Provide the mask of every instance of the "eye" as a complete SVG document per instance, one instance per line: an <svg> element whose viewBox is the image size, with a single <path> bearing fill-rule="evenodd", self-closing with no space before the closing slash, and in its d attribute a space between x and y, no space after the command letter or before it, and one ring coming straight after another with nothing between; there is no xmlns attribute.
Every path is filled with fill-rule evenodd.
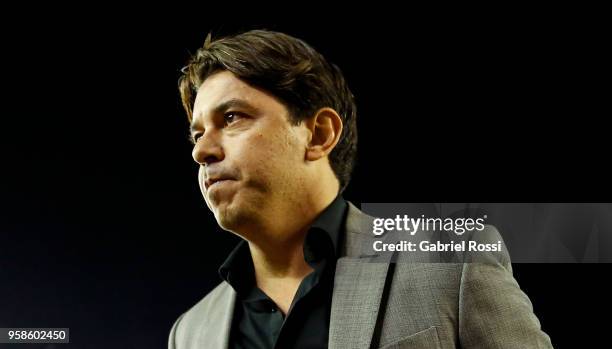
<svg viewBox="0 0 612 349"><path fill-rule="evenodd" d="M229 112L224 114L224 122L226 126L240 119L243 116L239 113L235 112Z"/></svg>

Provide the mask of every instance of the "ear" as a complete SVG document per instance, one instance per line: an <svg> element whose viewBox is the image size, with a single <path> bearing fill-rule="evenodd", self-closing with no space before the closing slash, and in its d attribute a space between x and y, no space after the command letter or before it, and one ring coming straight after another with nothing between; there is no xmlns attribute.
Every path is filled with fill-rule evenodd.
<svg viewBox="0 0 612 349"><path fill-rule="evenodd" d="M305 120L305 124L310 132L310 139L307 145L306 154L306 160L313 161L320 159L326 156L331 152L338 142L343 128L342 120L338 114L334 109L326 107L318 110L313 116Z"/></svg>

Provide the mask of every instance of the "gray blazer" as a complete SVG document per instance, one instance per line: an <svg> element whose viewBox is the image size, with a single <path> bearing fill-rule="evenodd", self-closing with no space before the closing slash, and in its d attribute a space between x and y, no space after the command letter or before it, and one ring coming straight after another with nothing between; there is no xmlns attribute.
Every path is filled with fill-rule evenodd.
<svg viewBox="0 0 612 349"><path fill-rule="evenodd" d="M336 267L329 332L329 348L369 348L374 347L388 349L415 348L553 348L550 339L540 328L540 324L533 311L531 302L513 277L508 254L497 263L370 263L363 258L361 242L373 235L363 228L373 219L349 203L346 225L346 235ZM223 282L198 303L178 318L171 329L168 347L172 349L193 349L197 348L226 349L228 345L236 294L229 284Z"/></svg>

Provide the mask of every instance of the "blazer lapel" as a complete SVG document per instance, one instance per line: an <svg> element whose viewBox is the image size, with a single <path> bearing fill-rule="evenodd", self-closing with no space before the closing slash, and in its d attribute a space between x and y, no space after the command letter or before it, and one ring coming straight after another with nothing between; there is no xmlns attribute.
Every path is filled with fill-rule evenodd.
<svg viewBox="0 0 612 349"><path fill-rule="evenodd" d="M358 259L345 258L338 259L334 286L330 321L329 348L369 348L373 336L389 264L385 263L373 263Z"/></svg>
<svg viewBox="0 0 612 349"><path fill-rule="evenodd" d="M202 321L199 321L200 326L195 343L198 343L194 347L200 348L223 349L228 349L229 345L230 333L233 317L236 299L236 293L229 284L223 283L223 289L220 289L214 300L211 300L211 305L206 309L204 309L198 316L202 316Z"/></svg>
<svg viewBox="0 0 612 349"><path fill-rule="evenodd" d="M218 330L213 328L211 330L211 334L215 335L218 333L219 336L216 338L222 339L219 343L215 343L215 346L211 346L211 348L228 349L229 347L230 334L234 311L236 300L236 294L232 289L229 295L225 300L224 308L224 316L220 318L218 332L214 332Z"/></svg>
<svg viewBox="0 0 612 349"><path fill-rule="evenodd" d="M367 240L368 228L371 224L371 218L360 211L350 203L346 223L346 234L342 252L345 256L338 259L336 267L330 319L329 349L346 348L369 348L372 340L377 320L389 264L373 262L362 253L362 244Z"/></svg>

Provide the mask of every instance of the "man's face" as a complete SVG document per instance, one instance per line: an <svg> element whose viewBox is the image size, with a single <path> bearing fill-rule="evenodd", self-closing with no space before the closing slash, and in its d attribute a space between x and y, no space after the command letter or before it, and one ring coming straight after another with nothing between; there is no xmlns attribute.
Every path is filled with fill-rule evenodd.
<svg viewBox="0 0 612 349"><path fill-rule="evenodd" d="M209 76L199 88L193 108L192 135L195 141L192 156L199 165L199 184L207 205L213 212L221 228L235 232L253 225L264 216L277 214L298 198L306 164L305 157L308 134L306 127L302 125L295 126L290 123L287 108L271 95L264 91L250 86L227 71L222 71Z"/></svg>

